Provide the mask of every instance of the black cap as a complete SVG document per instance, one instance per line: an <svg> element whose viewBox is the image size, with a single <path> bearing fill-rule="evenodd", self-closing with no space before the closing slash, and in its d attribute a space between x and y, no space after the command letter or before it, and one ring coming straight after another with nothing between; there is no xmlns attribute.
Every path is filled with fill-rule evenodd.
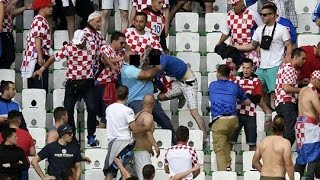
<svg viewBox="0 0 320 180"><path fill-rule="evenodd" d="M59 137L63 137L62 136L71 132L72 132L73 128L69 125L67 124L63 124L63 125L59 127L57 131L58 131Z"/></svg>

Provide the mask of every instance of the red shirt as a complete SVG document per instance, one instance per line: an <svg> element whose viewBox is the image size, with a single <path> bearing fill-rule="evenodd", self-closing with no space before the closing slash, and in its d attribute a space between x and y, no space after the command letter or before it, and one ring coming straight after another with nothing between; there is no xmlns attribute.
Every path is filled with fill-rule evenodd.
<svg viewBox="0 0 320 180"><path fill-rule="evenodd" d="M320 70L320 57L317 57L314 53L314 46L301 46L301 47L305 52L306 50L306 59L303 65L299 70L300 70L300 72L298 76L298 81L300 81L304 78L310 78L310 76L314 70Z"/></svg>
<svg viewBox="0 0 320 180"><path fill-rule="evenodd" d="M33 139L29 133L28 131L18 128L16 128L16 133L18 138L17 142L17 146L23 149L24 152L27 157L29 156L30 148L34 146L35 146L34 140ZM0 142L1 144L3 140L2 136L2 133L0 133Z"/></svg>

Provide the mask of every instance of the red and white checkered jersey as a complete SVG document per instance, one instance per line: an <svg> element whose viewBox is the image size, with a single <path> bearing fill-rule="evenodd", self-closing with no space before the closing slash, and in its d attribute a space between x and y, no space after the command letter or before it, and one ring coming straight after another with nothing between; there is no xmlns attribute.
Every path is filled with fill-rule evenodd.
<svg viewBox="0 0 320 180"><path fill-rule="evenodd" d="M262 95L262 84L260 80L255 75L249 78L246 78L242 76L235 76L233 79L234 83L238 84L240 86L244 93L254 95ZM245 115L252 116L256 116L256 105L253 103L252 103L248 106L242 104L241 101L237 101L237 109L240 114Z"/></svg>
<svg viewBox="0 0 320 180"><path fill-rule="evenodd" d="M168 149L168 150L165 156L165 164L169 166L170 172L170 176L172 176L176 174L187 170L190 169L196 165L199 165L199 162L197 153L195 149L196 148L191 147L187 145L179 144L177 144ZM191 174L190 174L185 178L188 179L193 179Z"/></svg>
<svg viewBox="0 0 320 180"><path fill-rule="evenodd" d="M150 32L154 35L158 37L160 37L161 34L165 26L165 19L164 15L160 12L154 12L151 8L147 8L142 11L147 15L147 22L145 28L145 30Z"/></svg>
<svg viewBox="0 0 320 180"><path fill-rule="evenodd" d="M223 30L222 33L228 35L230 31L231 33L231 41L232 45L238 45L247 44L251 42L251 40L253 32L258 26L263 24L260 16L255 12L251 10L247 9L242 13L240 14L235 14L234 10L229 11L227 15L227 25L226 29Z"/></svg>
<svg viewBox="0 0 320 180"><path fill-rule="evenodd" d="M127 28L123 33L125 34L127 43L131 48L131 50L136 52L142 57L146 51L150 50L151 48L154 49L158 49L161 51L163 51L157 37L151 34L150 32L146 31L145 30L145 34L141 35L136 32L135 28Z"/></svg>
<svg viewBox="0 0 320 180"><path fill-rule="evenodd" d="M105 66L105 67L100 74L97 79L97 81L101 84L103 84L107 82L111 82L113 78L114 79L117 79L118 77L118 73L115 73L110 70L109 66ZM124 51L116 51L109 45L103 45L101 49L102 53L104 53L107 58L118 58L124 55ZM119 62L115 64L120 68L122 67L123 63L124 62Z"/></svg>
<svg viewBox="0 0 320 180"><path fill-rule="evenodd" d="M13 28L13 18L11 14L11 9L9 12L5 13L3 21L3 28L2 32L12 32ZM9 4L10 0L0 0L1 3L2 1L5 7Z"/></svg>
<svg viewBox="0 0 320 180"><path fill-rule="evenodd" d="M283 86L284 84L288 84L294 86L294 87L298 87L297 79L298 77L298 73L295 67L290 63L283 63L279 68L276 79L276 83L275 96L276 94L275 101L275 105L278 106L280 102L281 103L290 102L296 103L296 94L292 93L287 93L283 90Z"/></svg>
<svg viewBox="0 0 320 180"><path fill-rule="evenodd" d="M137 12L143 12L141 11L149 6L152 6L152 0L132 0L132 6L135 7ZM169 5L169 0L165 0L164 3L163 8L167 8L171 5Z"/></svg>
<svg viewBox="0 0 320 180"><path fill-rule="evenodd" d="M66 58L67 60L67 68L66 79L73 80L91 79L94 78L93 71L93 63L96 56L97 46L94 46L87 44L86 49L80 49L76 46L72 45L71 41L69 43L63 46L55 55L56 62Z"/></svg>

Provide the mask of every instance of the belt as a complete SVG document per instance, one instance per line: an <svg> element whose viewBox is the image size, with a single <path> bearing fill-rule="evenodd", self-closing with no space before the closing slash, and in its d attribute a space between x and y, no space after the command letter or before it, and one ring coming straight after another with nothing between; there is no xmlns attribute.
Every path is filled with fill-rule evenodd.
<svg viewBox="0 0 320 180"><path fill-rule="evenodd" d="M188 84L196 82L198 80L194 79L196 80L186 81L179 81L185 84Z"/></svg>

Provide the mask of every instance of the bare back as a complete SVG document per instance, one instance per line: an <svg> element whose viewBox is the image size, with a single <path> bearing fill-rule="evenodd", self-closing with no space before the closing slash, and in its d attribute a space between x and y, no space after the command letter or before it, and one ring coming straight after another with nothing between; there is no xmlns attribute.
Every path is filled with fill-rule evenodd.
<svg viewBox="0 0 320 180"><path fill-rule="evenodd" d="M302 88L299 94L298 108L299 112L299 116L303 116L302 115L306 116L311 117L314 119L318 120L319 114L316 109L317 105L316 103L319 103L319 98L317 94L318 93L314 91L309 87L306 87Z"/></svg>
<svg viewBox="0 0 320 180"><path fill-rule="evenodd" d="M134 136L136 141L135 146L135 148L143 149L149 151L152 149L152 144L147 140L147 136L146 132L149 131L154 132L154 125L153 118L151 118L149 117L153 115L148 112L144 111L140 113L137 118L136 121L139 126L143 126L145 129L145 131L139 133L135 133Z"/></svg>
<svg viewBox="0 0 320 180"><path fill-rule="evenodd" d="M265 138L259 143L257 148L258 148L261 154L263 165L261 171L261 176L278 177L285 177L286 170L285 167L285 151L289 148L291 153L291 149L290 142L282 137L283 136L269 136ZM290 153L290 157L291 159L291 155Z"/></svg>

